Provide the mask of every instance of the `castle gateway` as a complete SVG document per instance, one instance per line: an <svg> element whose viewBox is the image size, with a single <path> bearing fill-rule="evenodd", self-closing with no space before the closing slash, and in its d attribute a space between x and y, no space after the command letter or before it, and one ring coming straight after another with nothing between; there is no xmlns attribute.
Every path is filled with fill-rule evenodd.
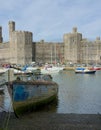
<svg viewBox="0 0 101 130"><path fill-rule="evenodd" d="M43 40L42 40L38 42L33 41L33 36L32 32L26 31L16 31L15 28L15 22L11 21L9 23L9 41L5 43L4 41L3 43L2 31L2 27L0 27L0 62L3 63L8 62L6 63L18 64L22 64L22 65L31 63L33 61L44 63L48 62L49 63L71 63L69 62L76 63L100 63L101 65L101 42L100 37L97 37L95 41L90 41L86 39L82 38L82 34L78 32L76 27L74 27L71 33L64 34L63 38L63 42L46 42Z"/></svg>

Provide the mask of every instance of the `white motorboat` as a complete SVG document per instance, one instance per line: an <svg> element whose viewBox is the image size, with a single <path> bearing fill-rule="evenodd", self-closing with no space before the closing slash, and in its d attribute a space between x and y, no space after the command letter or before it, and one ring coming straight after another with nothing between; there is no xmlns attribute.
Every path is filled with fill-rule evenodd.
<svg viewBox="0 0 101 130"><path fill-rule="evenodd" d="M59 73L60 69L58 67L50 66L46 66L43 68L41 68L41 73L44 74L48 74Z"/></svg>
<svg viewBox="0 0 101 130"><path fill-rule="evenodd" d="M89 74L93 74L97 71L95 70L90 69L88 68L82 67L78 67L75 69L75 73L82 73Z"/></svg>

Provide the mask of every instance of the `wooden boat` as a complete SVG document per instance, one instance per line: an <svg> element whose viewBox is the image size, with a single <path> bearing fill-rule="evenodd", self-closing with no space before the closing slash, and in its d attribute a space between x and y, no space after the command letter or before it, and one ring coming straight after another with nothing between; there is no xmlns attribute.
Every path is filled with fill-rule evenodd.
<svg viewBox="0 0 101 130"><path fill-rule="evenodd" d="M46 105L53 101L57 98L58 88L58 84L50 80L40 79L34 80L30 79L26 80L21 80L19 76L16 80L11 83L8 84L10 87L12 91L10 92L12 96L13 108L16 115L19 116L27 112L29 112L33 110L37 110L39 108L44 105Z"/></svg>
<svg viewBox="0 0 101 130"><path fill-rule="evenodd" d="M79 73L88 74L95 74L96 70L89 69L89 68L82 67L78 67L75 69L75 73Z"/></svg>

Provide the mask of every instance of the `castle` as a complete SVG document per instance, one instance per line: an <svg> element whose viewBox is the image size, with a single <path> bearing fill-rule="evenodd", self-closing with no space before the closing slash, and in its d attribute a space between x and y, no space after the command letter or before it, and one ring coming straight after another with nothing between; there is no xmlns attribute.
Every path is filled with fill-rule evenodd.
<svg viewBox="0 0 101 130"><path fill-rule="evenodd" d="M26 31L16 31L15 28L15 22L13 21L9 21L9 42L5 43L3 42L2 31L2 27L0 27L0 63L1 63L22 64L23 65L31 63L33 61L44 63L48 62L49 63L57 63L55 62L64 63L71 63L69 62L76 63L100 63L101 65L101 42L100 37L97 37L95 41L90 41L86 39L82 38L82 34L77 32L77 28L75 26L73 29L71 33L64 34L63 37L63 42L46 42L43 40L42 40L38 42L33 42L33 36L32 32Z"/></svg>

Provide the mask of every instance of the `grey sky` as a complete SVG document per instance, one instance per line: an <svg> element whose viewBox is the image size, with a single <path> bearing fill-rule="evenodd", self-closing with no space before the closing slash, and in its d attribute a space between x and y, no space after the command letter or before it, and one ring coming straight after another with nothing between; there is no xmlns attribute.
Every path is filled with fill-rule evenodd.
<svg viewBox="0 0 101 130"><path fill-rule="evenodd" d="M84 38L93 39L94 39L98 36L101 36L101 0L16 0L0 0L0 24L3 28L3 33L4 41L8 41L8 22L11 21L15 21L16 23L16 30L20 30L31 31L33 34L33 41L40 41L42 38L46 41L63 41L63 34L71 32L73 27L77 27L78 28L78 32L82 33Z"/></svg>

